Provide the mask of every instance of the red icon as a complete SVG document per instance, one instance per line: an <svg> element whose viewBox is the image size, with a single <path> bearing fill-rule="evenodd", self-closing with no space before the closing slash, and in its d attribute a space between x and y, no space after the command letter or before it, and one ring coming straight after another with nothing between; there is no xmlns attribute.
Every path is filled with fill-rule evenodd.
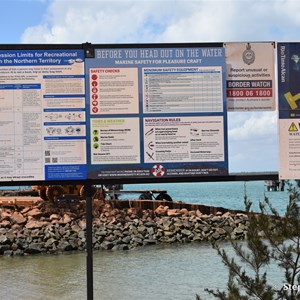
<svg viewBox="0 0 300 300"><path fill-rule="evenodd" d="M92 91L93 93L97 93L98 91L98 89L97 88L93 88Z"/></svg>
<svg viewBox="0 0 300 300"><path fill-rule="evenodd" d="M97 80L98 76L95 74L94 74L91 76L92 80Z"/></svg>
<svg viewBox="0 0 300 300"><path fill-rule="evenodd" d="M156 177L161 177L165 174L166 170L162 165L158 164L157 164L153 166L151 170L153 175Z"/></svg>
<svg viewBox="0 0 300 300"><path fill-rule="evenodd" d="M93 100L97 100L98 99L98 95L97 94L93 94L92 97Z"/></svg>
<svg viewBox="0 0 300 300"><path fill-rule="evenodd" d="M93 113L97 113L98 112L98 108L97 107L93 107L92 110Z"/></svg>
<svg viewBox="0 0 300 300"><path fill-rule="evenodd" d="M98 105L98 101L93 101L92 104L93 106L97 106Z"/></svg>
<svg viewBox="0 0 300 300"><path fill-rule="evenodd" d="M92 86L94 86L94 87L98 85L98 82L96 81L92 81Z"/></svg>

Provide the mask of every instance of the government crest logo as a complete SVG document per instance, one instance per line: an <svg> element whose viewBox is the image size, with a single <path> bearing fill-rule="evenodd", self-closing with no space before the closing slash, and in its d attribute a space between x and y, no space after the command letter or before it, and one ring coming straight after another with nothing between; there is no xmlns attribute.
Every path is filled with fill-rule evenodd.
<svg viewBox="0 0 300 300"><path fill-rule="evenodd" d="M255 60L255 53L251 48L251 46L249 42L246 46L246 50L244 50L243 55L243 59L244 63L246 63L248 65L252 64Z"/></svg>

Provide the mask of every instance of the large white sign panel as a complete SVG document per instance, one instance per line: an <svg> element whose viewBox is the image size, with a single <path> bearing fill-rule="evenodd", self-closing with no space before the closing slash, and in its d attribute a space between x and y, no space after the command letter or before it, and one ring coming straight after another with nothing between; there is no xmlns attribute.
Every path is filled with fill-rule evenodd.
<svg viewBox="0 0 300 300"><path fill-rule="evenodd" d="M136 138L139 136L139 118L104 118L102 119L91 119L91 160L92 164L136 164L141 162L139 143Z"/></svg>
<svg viewBox="0 0 300 300"><path fill-rule="evenodd" d="M179 67L143 68L143 83L144 113L171 113L216 112L223 112L222 77L222 70L220 66L211 67Z"/></svg>
<svg viewBox="0 0 300 300"><path fill-rule="evenodd" d="M138 83L138 68L93 68L88 71L91 79L90 83L91 99L90 111L91 115L96 114L130 114L137 113L139 110Z"/></svg>
<svg viewBox="0 0 300 300"><path fill-rule="evenodd" d="M276 109L274 92L275 84L274 48L274 43L263 43L225 43L226 67L226 79L227 111L271 111Z"/></svg>
<svg viewBox="0 0 300 300"><path fill-rule="evenodd" d="M279 122L280 149L280 162L279 166L280 171L279 175L280 179L300 179L300 119L280 119Z"/></svg>
<svg viewBox="0 0 300 300"><path fill-rule="evenodd" d="M224 157L223 118L219 116L209 117L182 117L170 118L144 118L144 155L146 163L173 162L195 162L224 161Z"/></svg>

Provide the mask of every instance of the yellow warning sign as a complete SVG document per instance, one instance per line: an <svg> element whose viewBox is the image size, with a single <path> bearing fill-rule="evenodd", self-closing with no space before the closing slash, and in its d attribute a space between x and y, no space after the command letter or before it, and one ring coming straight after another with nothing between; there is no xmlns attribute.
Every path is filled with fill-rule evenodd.
<svg viewBox="0 0 300 300"><path fill-rule="evenodd" d="M288 130L288 131L293 132L298 131L297 127L294 122L290 125L290 126Z"/></svg>

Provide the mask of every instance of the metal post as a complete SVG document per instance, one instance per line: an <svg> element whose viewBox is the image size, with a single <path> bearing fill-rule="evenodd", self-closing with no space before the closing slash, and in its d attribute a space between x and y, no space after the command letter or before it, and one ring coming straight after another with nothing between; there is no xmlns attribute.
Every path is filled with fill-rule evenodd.
<svg viewBox="0 0 300 300"><path fill-rule="evenodd" d="M93 241L92 243L93 235L93 231L92 227L93 219L92 211L93 203L93 195L92 188L90 184L86 184L84 187L85 192L86 206L86 256L87 278L87 300L93 300Z"/></svg>

